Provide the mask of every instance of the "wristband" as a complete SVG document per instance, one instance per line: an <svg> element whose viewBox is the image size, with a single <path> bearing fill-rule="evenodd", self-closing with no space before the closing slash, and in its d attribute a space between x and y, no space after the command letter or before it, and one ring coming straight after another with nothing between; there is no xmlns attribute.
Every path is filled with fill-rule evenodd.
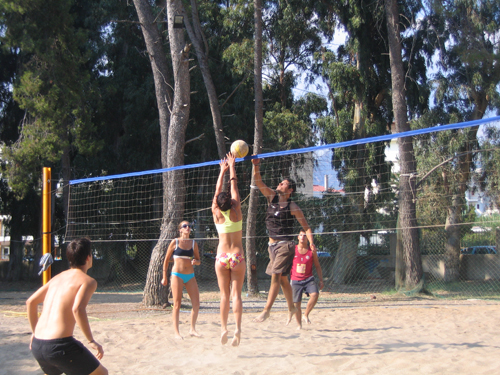
<svg viewBox="0 0 500 375"><path fill-rule="evenodd" d="M93 340L88 342L88 344L95 343L96 343L94 339Z"/></svg>

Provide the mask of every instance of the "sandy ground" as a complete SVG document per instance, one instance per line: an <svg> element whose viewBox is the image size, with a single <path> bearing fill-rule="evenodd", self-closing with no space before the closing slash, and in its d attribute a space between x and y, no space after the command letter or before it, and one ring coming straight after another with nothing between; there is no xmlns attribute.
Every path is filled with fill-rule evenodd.
<svg viewBox="0 0 500 375"><path fill-rule="evenodd" d="M95 294L88 309L95 339L104 346L105 354L102 362L111 374L328 374L500 374L500 302L479 300L449 301L421 298L385 301L381 298L361 303L326 301L322 299L310 316L312 323L298 332L295 322L285 326L286 313L283 300L278 301L270 319L262 323L251 322L263 305L263 300L244 299L243 333L240 347L222 346L219 341L220 331L217 303L209 296L204 298L197 328L203 338L189 337L189 312L181 313L181 332L186 337L183 341L174 339L169 310L143 308L140 303L141 295ZM29 292L0 292L0 375L42 374L28 347L30 332L24 304ZM74 333L78 340L83 338L78 328ZM233 319L230 315L230 330L234 329Z"/></svg>

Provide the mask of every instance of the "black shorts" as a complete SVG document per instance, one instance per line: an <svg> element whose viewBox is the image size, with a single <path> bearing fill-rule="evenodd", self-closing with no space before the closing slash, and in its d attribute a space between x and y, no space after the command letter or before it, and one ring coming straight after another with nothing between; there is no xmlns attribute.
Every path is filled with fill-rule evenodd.
<svg viewBox="0 0 500 375"><path fill-rule="evenodd" d="M64 338L47 340L38 339L35 337L32 342L32 353L46 375L58 375L64 373L68 375L89 375L99 367L100 363L98 359L80 342L72 337L68 337Z"/></svg>
<svg viewBox="0 0 500 375"><path fill-rule="evenodd" d="M318 287L315 282L314 276L312 276L303 281L295 280L291 280L291 285L293 293L293 303L297 303L302 301L302 296L304 292L309 296L308 294L319 293Z"/></svg>
<svg viewBox="0 0 500 375"><path fill-rule="evenodd" d="M280 274L283 276L288 276L290 272L292 265L295 253L295 243L292 241L279 241L281 242L270 243L268 249L270 261L266 269L266 274L270 275L275 274Z"/></svg>

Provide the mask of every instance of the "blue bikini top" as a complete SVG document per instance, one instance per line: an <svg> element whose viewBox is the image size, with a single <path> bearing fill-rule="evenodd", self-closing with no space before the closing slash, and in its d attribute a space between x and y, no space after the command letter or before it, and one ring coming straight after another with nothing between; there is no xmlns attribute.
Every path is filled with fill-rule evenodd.
<svg viewBox="0 0 500 375"><path fill-rule="evenodd" d="M179 248L178 239L176 239L176 247L174 250L173 254L173 258L193 259L194 255L194 245L195 241L193 240L192 244L192 248L188 250L186 250Z"/></svg>

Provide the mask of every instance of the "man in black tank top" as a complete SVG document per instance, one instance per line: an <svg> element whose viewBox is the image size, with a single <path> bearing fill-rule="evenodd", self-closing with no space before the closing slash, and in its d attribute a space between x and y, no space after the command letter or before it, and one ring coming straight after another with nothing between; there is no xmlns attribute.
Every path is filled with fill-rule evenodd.
<svg viewBox="0 0 500 375"><path fill-rule="evenodd" d="M265 222L269 235L269 255L270 261L265 273L271 275L271 282L267 302L262 313L252 320L255 322L263 322L268 318L272 307L281 287L285 296L289 310L287 324L289 324L297 310L294 305L292 289L288 279L295 251L295 245L293 238L295 220L297 220L302 227L309 241L311 250L316 251L313 238L312 232L302 211L295 202L291 201L290 197L296 189L295 183L290 179L284 179L274 191L263 183L260 173L260 159L251 159L254 166L253 172L255 185L267 199L268 203Z"/></svg>

